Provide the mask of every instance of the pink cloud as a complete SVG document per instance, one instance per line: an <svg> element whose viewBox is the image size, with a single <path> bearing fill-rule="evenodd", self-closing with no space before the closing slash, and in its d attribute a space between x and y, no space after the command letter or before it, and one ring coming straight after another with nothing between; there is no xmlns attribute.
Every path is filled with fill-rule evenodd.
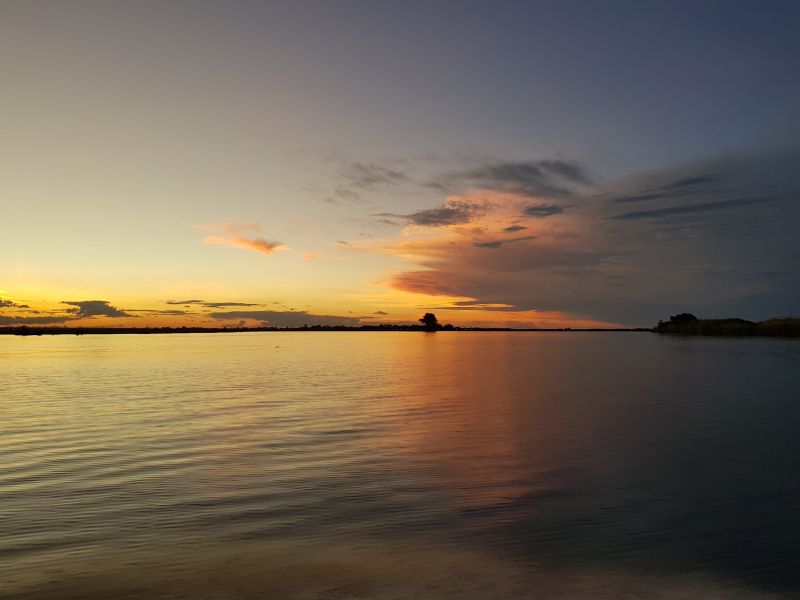
<svg viewBox="0 0 800 600"><path fill-rule="evenodd" d="M278 250L289 249L286 245L280 242L272 241L259 237L244 235L243 234L249 232L255 233L260 231L260 226L256 224L226 224L215 226L197 226L198 229L212 230L218 235L210 235L203 238L203 243L209 245L227 245L233 247L246 249L268 255L273 253Z"/></svg>

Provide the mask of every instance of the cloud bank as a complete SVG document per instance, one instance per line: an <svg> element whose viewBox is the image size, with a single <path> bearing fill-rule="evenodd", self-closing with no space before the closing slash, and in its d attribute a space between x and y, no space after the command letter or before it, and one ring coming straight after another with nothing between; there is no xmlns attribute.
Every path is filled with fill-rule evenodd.
<svg viewBox="0 0 800 600"><path fill-rule="evenodd" d="M713 316L739 315L751 319L800 313L800 235L800 150L792 149L768 154L745 155L700 161L601 186L573 161L524 161L517 163L495 163L454 173L439 182L442 190L470 184L475 189L450 197L441 205L404 214L380 214L404 219L407 224L401 235L378 241L375 249L405 259L410 267L387 276L388 285L396 290L450 299L448 306L462 309L499 304L518 310L560 311L628 325L649 325L681 309ZM636 210L620 211L622 205L647 204Z"/></svg>

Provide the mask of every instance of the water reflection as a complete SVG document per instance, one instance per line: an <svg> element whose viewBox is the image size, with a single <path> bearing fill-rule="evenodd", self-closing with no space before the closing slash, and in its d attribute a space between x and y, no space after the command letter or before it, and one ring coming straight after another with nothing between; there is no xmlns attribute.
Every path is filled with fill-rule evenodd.
<svg viewBox="0 0 800 600"><path fill-rule="evenodd" d="M800 469L793 441L800 421L797 343L771 340L674 340L643 334L292 333L278 334L126 336L0 340L0 370L13 395L0 403L4 434L0 440L0 509L3 515L0 561L7 590L43 597L67 589L99 597L110 588L119 597L147 588L147 595L213 597L216 592L257 598L270 589L281 597L527 597L564 597L672 597L676 594L750 598L770 589L779 595L800 589L794 552L800 533L794 514ZM468 581L482 594L458 596Z"/></svg>

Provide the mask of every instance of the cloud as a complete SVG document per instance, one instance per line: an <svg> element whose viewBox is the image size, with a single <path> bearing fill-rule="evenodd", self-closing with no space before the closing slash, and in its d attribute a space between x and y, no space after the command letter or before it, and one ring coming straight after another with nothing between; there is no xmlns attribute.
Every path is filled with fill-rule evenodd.
<svg viewBox="0 0 800 600"><path fill-rule="evenodd" d="M473 245L478 248L487 248L496 249L501 247L506 244L515 242L519 242L536 239L536 236L531 235L515 238L494 240L481 242L474 242Z"/></svg>
<svg viewBox="0 0 800 600"><path fill-rule="evenodd" d="M54 316L32 317L24 317L0 315L0 325L45 325L50 324L63 323L72 319L72 317L66 316Z"/></svg>
<svg viewBox="0 0 800 600"><path fill-rule="evenodd" d="M277 250L286 248L286 246L280 242L271 241L261 238L247 238L239 236L230 236L226 237L218 236L207 236L203 239L203 243L210 245L228 245L232 247L248 249L267 255L271 254Z"/></svg>
<svg viewBox="0 0 800 600"><path fill-rule="evenodd" d="M693 195L702 191L702 188L707 188L709 184L717 183L720 179L720 175L706 175L691 175L683 176L649 188L636 194L613 197L610 200L611 203L634 203L658 200L672 198L681 198Z"/></svg>
<svg viewBox="0 0 800 600"><path fill-rule="evenodd" d="M465 224L480 216L485 214L491 210L492 206L490 202L473 200L455 196L446 200L442 206L430 209L424 209L408 214L381 213L374 216L406 219L411 224L423 227L440 227L457 224Z"/></svg>
<svg viewBox="0 0 800 600"><path fill-rule="evenodd" d="M0 298L0 308L18 308L23 309L30 308L29 305L19 304L7 299Z"/></svg>
<svg viewBox="0 0 800 600"><path fill-rule="evenodd" d="M582 165L574 161L557 159L551 160L493 161L468 169L448 173L435 179L429 184L432 188L445 191L455 191L471 188L487 189L512 192L529 198L574 196L576 189L590 185L594 182Z"/></svg>
<svg viewBox="0 0 800 600"><path fill-rule="evenodd" d="M447 306L437 306L419 307L424 310L448 310L471 311L511 312L519 310L511 304L497 304L485 303L475 300L467 300L465 301L456 301Z"/></svg>
<svg viewBox="0 0 800 600"><path fill-rule="evenodd" d="M256 303L236 302L203 302L202 305L204 307L213 308L236 307L244 307L263 306L263 304Z"/></svg>
<svg viewBox="0 0 800 600"><path fill-rule="evenodd" d="M391 287L398 290L433 296L465 296L463 282L459 275L435 270L422 270L420 271L408 271L397 273L391 276Z"/></svg>
<svg viewBox="0 0 800 600"><path fill-rule="evenodd" d="M208 313L210 317L216 320L245 320L258 321L264 327L301 327L305 325L330 325L359 326L360 317L355 317L311 314L306 311L275 311L263 310L261 311L229 311Z"/></svg>
<svg viewBox="0 0 800 600"><path fill-rule="evenodd" d="M523 210L523 215L531 217L544 218L550 216L563 213L565 208L563 205L553 204L538 204L536 205L528 205Z"/></svg>
<svg viewBox="0 0 800 600"><path fill-rule="evenodd" d="M316 252L308 252L303 254L299 257L303 260L310 261L315 260L321 256L321 254Z"/></svg>
<svg viewBox="0 0 800 600"><path fill-rule="evenodd" d="M665 191L671 191L715 182L719 179L717 175L690 175L667 183L658 188Z"/></svg>
<svg viewBox="0 0 800 600"><path fill-rule="evenodd" d="M263 303L236 302L220 301L208 301L200 299L191 299L187 300L168 300L164 302L169 305L185 305L183 306L195 305L210 308L239 307L244 307L263 306Z"/></svg>
<svg viewBox="0 0 800 600"><path fill-rule="evenodd" d="M375 163L369 163L355 162L342 171L342 175L350 186L363 189L373 189L381 186L394 185L404 182L407 178L404 172ZM348 188L340 187L341 194L345 197L355 194L356 198L359 195Z"/></svg>
<svg viewBox="0 0 800 600"><path fill-rule="evenodd" d="M334 190L333 195L324 199L328 202L333 203L338 203L342 201L355 202L361 201L361 196L358 192L343 186L339 186Z"/></svg>
<svg viewBox="0 0 800 600"><path fill-rule="evenodd" d="M673 206L650 210L628 212L610 216L611 219L624 220L657 219L679 215L687 215L712 211L723 210L774 202L782 198L779 196L772 195L752 198L743 198L685 205Z"/></svg>
<svg viewBox="0 0 800 600"><path fill-rule="evenodd" d="M378 315L385 316L389 314L390 313L380 310L373 312L374 315Z"/></svg>
<svg viewBox="0 0 800 600"><path fill-rule="evenodd" d="M195 228L215 231L215 235L209 235L203 238L203 243L210 245L227 245L233 247L251 250L263 254L269 255L278 250L289 249L286 245L280 242L267 240L261 237L244 234L259 232L261 228L256 224L227 224L223 225L199 226Z"/></svg>
<svg viewBox="0 0 800 600"><path fill-rule="evenodd" d="M149 314L169 316L176 316L180 315L193 314L186 311L177 309L160 310L156 309L127 309L127 312L147 313Z"/></svg>
<svg viewBox="0 0 800 600"><path fill-rule="evenodd" d="M66 312L72 314L77 318L84 318L96 316L119 317L129 317L134 316L118 308L111 305L108 301L100 300L89 300L85 301L61 301L62 304L73 306L75 308L66 309Z"/></svg>
<svg viewBox="0 0 800 600"><path fill-rule="evenodd" d="M473 245L478 248L490 248L494 249L499 248L504 244L504 240L491 240L493 241L478 242L474 242Z"/></svg>
<svg viewBox="0 0 800 600"><path fill-rule="evenodd" d="M441 215L435 227L404 229L400 235L375 242L379 250L407 262L404 266L386 275L386 285L398 291L438 297L436 307L463 310L462 302L474 302L474 306L504 305L508 312L531 310L586 316L603 321L645 326L681 311L723 316L733 314L752 319L796 313L800 287L800 239L796 231L800 218L800 147L763 154L719 157L656 171L608 184L614 193L602 192L594 183L586 196L574 195L567 201L533 201L523 193L488 191L482 196L490 200L485 211ZM643 201L647 200L647 210L619 211L622 198L626 202ZM428 221L413 213L404 216L411 225ZM512 237L523 226L530 239ZM461 198L471 201L478 193L474 192Z"/></svg>

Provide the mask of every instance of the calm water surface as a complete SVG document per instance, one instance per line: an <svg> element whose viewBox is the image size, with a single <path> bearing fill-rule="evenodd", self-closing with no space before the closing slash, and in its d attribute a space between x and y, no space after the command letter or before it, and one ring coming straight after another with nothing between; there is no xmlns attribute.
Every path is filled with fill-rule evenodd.
<svg viewBox="0 0 800 600"><path fill-rule="evenodd" d="M758 339L683 339L633 333L287 333L0 337L0 598L432 598L791 598L800 592L800 342Z"/></svg>

